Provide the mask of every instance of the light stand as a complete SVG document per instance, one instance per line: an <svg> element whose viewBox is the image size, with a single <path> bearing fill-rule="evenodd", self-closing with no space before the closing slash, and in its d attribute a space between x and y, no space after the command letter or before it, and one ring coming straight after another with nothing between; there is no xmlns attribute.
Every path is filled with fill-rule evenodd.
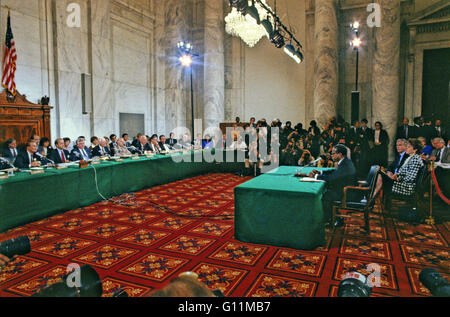
<svg viewBox="0 0 450 317"><path fill-rule="evenodd" d="M190 82L191 104L191 131L192 143L195 139L194 134L194 104L193 81L193 67L192 65L193 61L193 57L198 55L192 53L193 46L188 42L178 42L177 45L179 52L179 60L182 66L190 69Z"/></svg>
<svg viewBox="0 0 450 317"><path fill-rule="evenodd" d="M351 46L353 47L356 52L356 64L355 85L355 89L352 93L351 104L352 109L351 110L351 122L355 122L355 121L359 120L359 111L360 97L360 93L358 89L359 71L359 48L362 44L361 40L359 36L359 23L360 22L356 21L351 24L352 29L355 34L355 36L351 42Z"/></svg>

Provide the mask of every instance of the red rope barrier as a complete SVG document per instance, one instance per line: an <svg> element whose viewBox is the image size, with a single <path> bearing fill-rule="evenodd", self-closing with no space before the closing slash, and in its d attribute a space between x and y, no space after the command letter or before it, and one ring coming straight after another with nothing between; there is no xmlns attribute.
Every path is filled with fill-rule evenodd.
<svg viewBox="0 0 450 317"><path fill-rule="evenodd" d="M431 173L433 181L435 185L436 190L441 199L449 205L450 205L450 201L449 199L445 197L440 187L439 186L435 173L435 171L436 170L432 169L432 173ZM431 196L431 193L430 194Z"/></svg>

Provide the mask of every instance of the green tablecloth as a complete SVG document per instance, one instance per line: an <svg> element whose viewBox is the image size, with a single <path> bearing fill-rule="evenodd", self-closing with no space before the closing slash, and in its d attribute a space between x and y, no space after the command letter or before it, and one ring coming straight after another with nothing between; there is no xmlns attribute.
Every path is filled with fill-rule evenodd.
<svg viewBox="0 0 450 317"><path fill-rule="evenodd" d="M312 183L302 182L293 176L300 168L282 166L268 173L235 187L235 236L239 241L308 250L312 250L319 246L323 246L325 242L324 217L321 200L325 187L325 183ZM304 168L301 173L308 173L314 168Z"/></svg>
<svg viewBox="0 0 450 317"><path fill-rule="evenodd" d="M102 200L96 189L95 174L97 177L98 189L104 197L109 198L128 192L132 192L151 187L206 173L217 172L236 172L242 170L244 163L237 162L237 152L221 151L209 151L202 152L180 153L166 156L142 157L138 160L127 159L121 162L106 162L81 169L77 167L58 170L48 170L43 174L16 173L16 175L7 179L0 180L0 232L28 223L40 220L58 213L90 205ZM220 158L223 162L211 162L211 153Z"/></svg>

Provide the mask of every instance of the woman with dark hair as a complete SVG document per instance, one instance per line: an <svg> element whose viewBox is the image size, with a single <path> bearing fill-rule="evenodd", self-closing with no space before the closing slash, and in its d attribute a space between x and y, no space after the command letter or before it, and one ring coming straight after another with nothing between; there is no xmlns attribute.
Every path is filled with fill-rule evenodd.
<svg viewBox="0 0 450 317"><path fill-rule="evenodd" d="M422 144L419 140L413 139L415 140L409 140L406 147L406 152L409 156L404 163L395 174L391 172L384 173L379 176L375 193L377 193L384 185L386 193L391 193L403 196L409 196L413 195L416 187L417 176L420 170L424 165L423 161L420 156L420 154L423 148Z"/></svg>
<svg viewBox="0 0 450 317"><path fill-rule="evenodd" d="M375 129L373 132L371 140L373 143L373 147L371 151L372 161L372 165L379 165L387 168L388 162L388 150L389 138L387 132L381 128L383 127L381 122L377 121L375 124Z"/></svg>
<svg viewBox="0 0 450 317"><path fill-rule="evenodd" d="M50 142L49 138L45 137L43 137L40 141L38 149L38 152L42 155L46 157L49 157L52 151L52 147L50 146Z"/></svg>

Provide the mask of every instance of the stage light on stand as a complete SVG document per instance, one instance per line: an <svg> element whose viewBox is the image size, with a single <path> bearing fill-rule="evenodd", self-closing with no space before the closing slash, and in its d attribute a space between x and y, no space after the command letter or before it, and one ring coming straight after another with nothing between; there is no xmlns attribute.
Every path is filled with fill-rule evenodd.
<svg viewBox="0 0 450 317"><path fill-rule="evenodd" d="M273 35L273 26L269 19L264 19L266 20L261 21L261 25L264 27L266 34L267 38L270 40L272 39Z"/></svg>
<svg viewBox="0 0 450 317"><path fill-rule="evenodd" d="M182 55L179 59L180 62L183 67L190 67L192 63L192 57L189 55Z"/></svg>
<svg viewBox="0 0 450 317"><path fill-rule="evenodd" d="M281 48L285 45L285 41L284 38L278 30L275 30L273 33L273 35L271 41L277 48Z"/></svg>
<svg viewBox="0 0 450 317"><path fill-rule="evenodd" d="M246 20L255 24L259 24L261 23L260 18L258 11L255 6L254 1L253 1L251 6L248 6L246 10L245 11L245 16Z"/></svg>
<svg viewBox="0 0 450 317"><path fill-rule="evenodd" d="M235 7L239 12L244 13L247 9L249 5L249 4L248 0L230 0L229 3L229 4L231 7Z"/></svg>
<svg viewBox="0 0 450 317"><path fill-rule="evenodd" d="M362 43L361 39L359 37L355 37L351 42L351 46L356 49L360 47Z"/></svg>

